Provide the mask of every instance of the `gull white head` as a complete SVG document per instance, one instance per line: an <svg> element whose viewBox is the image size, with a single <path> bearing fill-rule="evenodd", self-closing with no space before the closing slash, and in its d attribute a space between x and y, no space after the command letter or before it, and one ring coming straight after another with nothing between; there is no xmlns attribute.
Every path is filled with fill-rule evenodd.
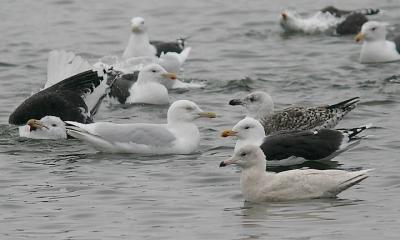
<svg viewBox="0 0 400 240"><path fill-rule="evenodd" d="M242 99L233 99L228 103L231 105L241 105L245 107L247 111L247 116L252 117L258 119L266 115L272 114L274 111L274 104L270 95L265 92L260 91L256 91L247 95Z"/></svg>
<svg viewBox="0 0 400 240"><path fill-rule="evenodd" d="M142 68L139 73L138 78L138 83L142 84L153 82L163 83L163 81L171 81L176 80L176 74L167 72L164 68L157 64L149 64Z"/></svg>
<svg viewBox="0 0 400 240"><path fill-rule="evenodd" d="M256 167L258 169L263 171L264 172L266 168L266 163L265 156L263 152L259 146L253 145L245 145L234 152L234 155L230 158L221 162L219 167L224 167L233 164L237 165L243 169L247 169L252 167Z"/></svg>
<svg viewBox="0 0 400 240"><path fill-rule="evenodd" d="M250 117L246 117L237 123L232 129L233 130L226 130L221 133L222 138L223 137L234 136L238 137L238 139L243 140L251 140L258 141L262 140L265 136L264 128L263 127L260 122L255 119Z"/></svg>
<svg viewBox="0 0 400 240"><path fill-rule="evenodd" d="M361 29L360 33L357 34L354 39L358 42L362 40L369 41L376 41L385 40L386 38L387 31L386 30L387 23L380 22L374 21L369 21L365 23L364 23Z"/></svg>
<svg viewBox="0 0 400 240"><path fill-rule="evenodd" d="M147 28L145 24L145 20L141 17L135 17L131 19L131 29L132 33L143 33L147 31Z"/></svg>
<svg viewBox="0 0 400 240"><path fill-rule="evenodd" d="M245 145L252 144L260 146L262 144L264 137L265 139L265 134L264 129L260 122L254 119L255 118L246 117L237 123L232 129L233 130L226 130L221 133L221 137L236 136L238 139L237 143L236 141L235 150L236 150Z"/></svg>
<svg viewBox="0 0 400 240"><path fill-rule="evenodd" d="M170 107L168 111L167 116L168 123L183 122L191 122L196 119L202 117L211 118L215 118L216 114L212 112L204 112L198 105L191 101L187 100L178 100L173 103Z"/></svg>
<svg viewBox="0 0 400 240"><path fill-rule="evenodd" d="M20 136L29 138L38 139L66 139L67 137L66 133L65 124L59 117L51 116L45 116L39 120L35 119L30 119L25 126L21 126L19 129Z"/></svg>
<svg viewBox="0 0 400 240"><path fill-rule="evenodd" d="M295 12L284 10L286 11L282 11L279 17L279 22L281 26L284 30L293 31L298 31L299 29L299 24L298 22L300 18L300 16Z"/></svg>

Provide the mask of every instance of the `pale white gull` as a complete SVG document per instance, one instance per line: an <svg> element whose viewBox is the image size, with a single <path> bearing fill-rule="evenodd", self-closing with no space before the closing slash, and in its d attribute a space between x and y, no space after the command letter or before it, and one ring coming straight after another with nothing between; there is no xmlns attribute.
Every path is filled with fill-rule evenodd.
<svg viewBox="0 0 400 240"><path fill-rule="evenodd" d="M266 165L265 156L259 147L254 145L246 145L236 151L230 159L225 160L220 163L220 168L232 164L239 166L242 170L240 180L241 189L243 196L246 201L255 202L282 201L321 198L333 198L343 191L359 183L368 177L367 173L373 169L370 169L350 172L342 170L316 170L312 169L300 170L293 170L277 173L265 172Z"/></svg>
<svg viewBox="0 0 400 240"><path fill-rule="evenodd" d="M194 102L186 100L180 100L173 103L170 107L167 114L167 124L162 124L140 123L124 124L120 124L105 122L98 122L91 124L84 124L67 121L71 126L67 126L67 134L83 141L100 151L104 152L121 153L136 153L156 155L161 154L189 154L194 152L198 149L200 138L200 134L198 128L193 121L201 117L212 118L216 117L215 113L202 111Z"/></svg>
<svg viewBox="0 0 400 240"><path fill-rule="evenodd" d="M176 80L176 74L168 72L158 64L149 64L142 69L138 74L138 79L132 86L129 90L129 95L127 98L125 103L135 103L156 104L161 105L170 103L169 102L168 90L163 83L165 81L172 81Z"/></svg>
<svg viewBox="0 0 400 240"><path fill-rule="evenodd" d="M20 137L23 137L35 139L66 139L67 137L66 131L65 124L59 117L51 116L45 116L39 120L33 119L28 120L27 124L19 127L19 133Z"/></svg>
<svg viewBox="0 0 400 240"><path fill-rule="evenodd" d="M369 21L362 26L361 31L354 39L358 42L364 40L362 45L359 59L361 63L372 63L385 62L400 61L400 35L394 38L393 41L386 40L386 36L387 32L386 28L387 24L385 23L374 21Z"/></svg>

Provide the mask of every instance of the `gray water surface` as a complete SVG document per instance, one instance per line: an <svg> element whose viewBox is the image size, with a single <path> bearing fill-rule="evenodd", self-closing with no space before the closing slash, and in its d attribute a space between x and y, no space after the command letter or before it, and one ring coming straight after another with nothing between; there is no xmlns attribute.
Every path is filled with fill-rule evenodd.
<svg viewBox="0 0 400 240"><path fill-rule="evenodd" d="M357 62L360 47L350 36L336 37L321 34L313 36L283 34L277 22L279 12L285 8L302 8L304 12L311 12L333 3L329 1L277 1L246 0L230 1L154 1L59 0L55 1L2 0L0 11L0 100L0 239L348 239L399 239L400 196L399 129L400 105L400 85L383 80L389 76L400 73L399 63L363 65ZM188 42L193 49L183 75L187 80L206 81L207 85L204 89L174 91L170 93L172 100L187 99L197 102L204 110L217 112L219 118L197 120L202 136L199 152L191 155L143 156L132 154L109 154L99 153L77 140L35 140L19 138L16 127L7 124L9 114L25 99L44 85L46 77L47 53L54 48L74 51L93 62L104 55L121 55L129 36L129 22L132 16L141 16L146 19L151 38L157 40L172 40L181 36L192 36ZM309 104L325 104L338 102L359 95L362 100L358 107L342 121L339 127L353 127L372 122L376 127L367 131L371 136L354 149L339 156L331 163L340 169L374 168L370 178L342 194L336 199L254 204L244 202L239 189L239 171L235 168L218 168L219 162L232 154L234 140L219 138L219 131L230 128L243 117L242 109L226 104L232 98L241 96L257 88L272 94L278 109L294 103ZM97 116L96 121L131 122L164 122L167 106L115 106L105 102ZM397 0L335 1L336 6L351 9L370 7L385 9L384 14L373 18L393 23L395 28L400 26L400 4Z"/></svg>

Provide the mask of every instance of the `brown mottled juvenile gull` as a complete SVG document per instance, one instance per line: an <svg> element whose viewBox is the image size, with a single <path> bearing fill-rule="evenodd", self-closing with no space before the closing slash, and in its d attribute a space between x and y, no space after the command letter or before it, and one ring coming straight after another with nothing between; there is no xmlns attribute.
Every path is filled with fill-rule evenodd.
<svg viewBox="0 0 400 240"><path fill-rule="evenodd" d="M247 95L241 99L233 99L228 103L231 105L241 105L246 108L247 116L252 117L260 121L264 128L267 135L279 131L302 130L315 130L325 128L334 128L344 116L356 107L356 103L359 101L359 97L355 97L332 105L310 107L302 106L295 106L276 111L274 109L274 104L270 95L261 91L256 91Z"/></svg>

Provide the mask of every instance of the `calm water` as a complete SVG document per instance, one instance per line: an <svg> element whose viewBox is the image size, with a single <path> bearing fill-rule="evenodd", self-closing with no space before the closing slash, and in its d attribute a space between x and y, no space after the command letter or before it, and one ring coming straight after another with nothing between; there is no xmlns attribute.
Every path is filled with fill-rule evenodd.
<svg viewBox="0 0 400 240"><path fill-rule="evenodd" d="M383 81L387 77L400 73L399 63L379 65L363 65L357 62L360 46L349 37L283 35L277 21L277 16L283 8L301 6L307 13L328 5L331 1L238 1L107 1L103 0L83 1L64 0L54 1L2 0L0 11L0 95L0 239L271 239L399 239L400 197L399 128L400 106L400 85ZM9 113L23 100L43 86L46 78L47 53L53 49L65 49L74 51L93 61L104 55L117 55L122 53L129 35L129 19L134 16L143 16L147 21L152 39L171 40L181 36L192 36L189 43L194 48L185 68L184 78L207 81L206 89L171 92L172 99L190 99L198 103L203 109L217 112L220 118L198 121L202 135L201 148L197 154L147 157L135 155L101 154L77 141L30 140L19 138L16 127L7 125ZM333 103L355 96L363 98L361 103L339 126L350 127L372 122L376 127L368 132L372 136L354 149L334 159L340 169L375 168L372 176L360 185L341 194L338 199L262 204L250 204L243 201L239 188L239 172L234 168L218 169L218 163L232 153L233 140L221 139L217 134L223 129L232 127L242 116L242 111L227 104L229 99L243 95L256 88L270 92L279 108L295 103L318 104ZM152 121L162 122L166 115L167 107L133 106L123 108L105 103L97 117L97 121L132 122ZM400 3L396 1L341 1L336 5L345 8L375 7L387 10L377 18L400 26Z"/></svg>

